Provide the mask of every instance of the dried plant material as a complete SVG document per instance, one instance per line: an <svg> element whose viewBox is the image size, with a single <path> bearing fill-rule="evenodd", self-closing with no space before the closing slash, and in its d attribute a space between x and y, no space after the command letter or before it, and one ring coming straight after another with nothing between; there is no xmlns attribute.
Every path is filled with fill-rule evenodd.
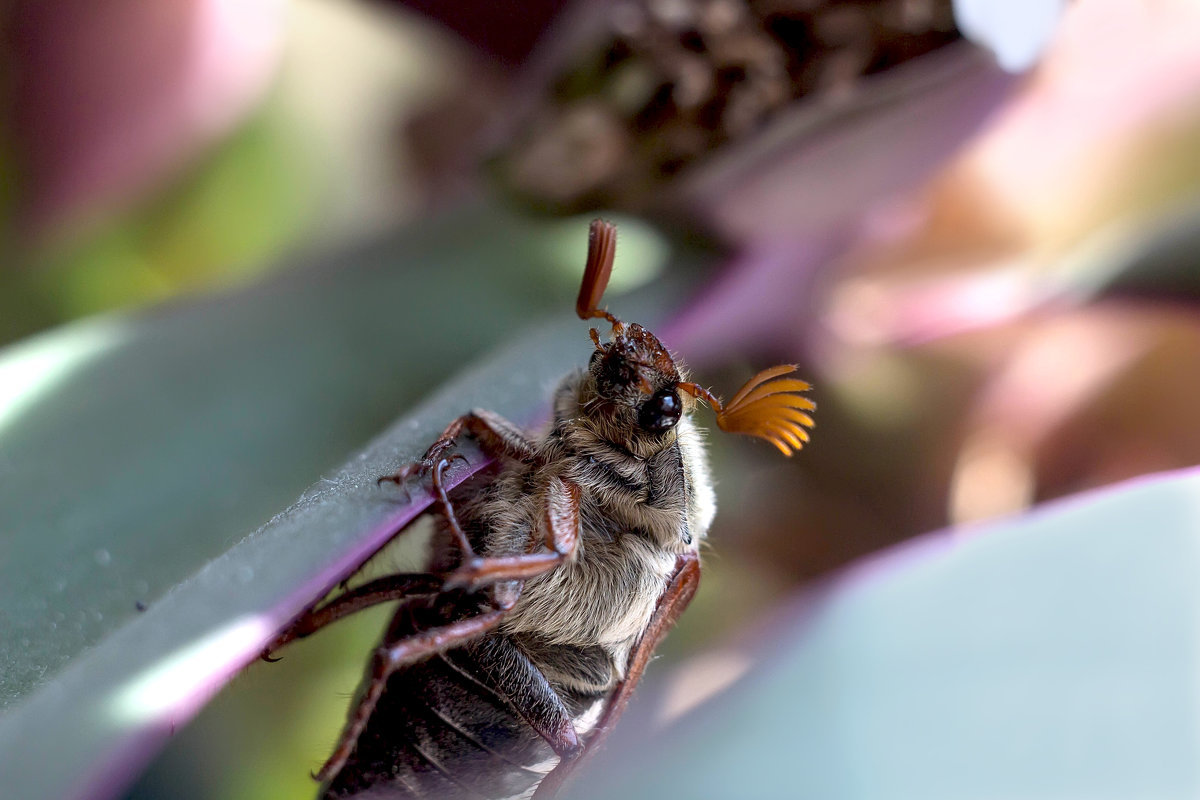
<svg viewBox="0 0 1200 800"><path fill-rule="evenodd" d="M813 96L843 100L853 95L859 80L959 40L949 0L871 0L863 2L834 2L830 0L624 0L615 2L600 21L590 20L596 31L590 46L577 47L554 69L537 108L526 118L502 157L502 174L507 185L533 202L565 210L607 206L638 208L649 194L687 168L725 146L756 134L796 99Z"/></svg>

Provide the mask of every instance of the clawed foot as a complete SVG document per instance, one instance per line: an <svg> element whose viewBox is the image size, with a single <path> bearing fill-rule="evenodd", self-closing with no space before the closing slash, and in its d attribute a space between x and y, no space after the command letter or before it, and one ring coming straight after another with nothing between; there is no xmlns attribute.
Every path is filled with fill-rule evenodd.
<svg viewBox="0 0 1200 800"><path fill-rule="evenodd" d="M445 452L455 444L453 440L438 439L429 449L421 460L407 465L394 474L383 476L377 479L377 485L381 485L385 482L390 482L401 486L411 478L421 479L436 471L438 475L457 459L469 464L466 457L460 453L454 453L448 459L443 457Z"/></svg>

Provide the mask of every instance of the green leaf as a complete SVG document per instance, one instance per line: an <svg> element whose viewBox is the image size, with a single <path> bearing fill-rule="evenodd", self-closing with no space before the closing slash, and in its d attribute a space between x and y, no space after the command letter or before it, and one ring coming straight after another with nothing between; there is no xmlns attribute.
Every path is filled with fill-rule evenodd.
<svg viewBox="0 0 1200 800"><path fill-rule="evenodd" d="M0 352L0 591L0 766L7 798L108 797L120 790L168 734L257 653L281 625L326 591L423 506L422 496L377 488L375 479L418 455L448 420L478 404L527 422L536 416L557 378L587 357L586 326L568 315L586 247L585 221L531 223L484 210L407 232L348 256L311 265L252 289L146 313L89 320ZM470 357L504 339L509 341L406 415L338 470L327 470ZM630 222L623 225L623 260L649 263L664 252L652 235ZM266 522L324 472L298 502Z"/></svg>

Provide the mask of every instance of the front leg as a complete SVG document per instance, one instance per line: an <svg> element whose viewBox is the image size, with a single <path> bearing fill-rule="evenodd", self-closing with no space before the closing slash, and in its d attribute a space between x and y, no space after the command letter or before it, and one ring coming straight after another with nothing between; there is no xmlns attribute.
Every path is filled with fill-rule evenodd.
<svg viewBox="0 0 1200 800"><path fill-rule="evenodd" d="M582 494L579 485L554 476L547 483L542 514L542 523L545 529L544 552L532 552L514 555L480 558L469 553L463 564L447 579L446 588L468 588L472 590L499 580L528 579L553 569L566 561L573 559L577 550L580 532L580 506ZM449 519L452 530L458 523Z"/></svg>
<svg viewBox="0 0 1200 800"><path fill-rule="evenodd" d="M465 431L476 438L484 452L491 456L504 457L519 461L532 462L538 458L535 445L520 428L497 414L483 409L476 409L452 421L428 449L422 459L406 466L394 474L381 477L379 483L387 481L401 484L414 475L421 476L431 471L441 460L445 452L454 446L458 437Z"/></svg>

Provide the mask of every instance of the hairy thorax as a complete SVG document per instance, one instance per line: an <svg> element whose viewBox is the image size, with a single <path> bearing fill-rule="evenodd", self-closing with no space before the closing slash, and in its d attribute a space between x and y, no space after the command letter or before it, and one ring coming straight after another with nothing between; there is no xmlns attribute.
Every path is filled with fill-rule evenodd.
<svg viewBox="0 0 1200 800"><path fill-rule="evenodd" d="M581 487L579 540L574 557L557 568L527 581L520 598L500 628L501 633L550 647L603 652L608 679L594 689L608 689L622 678L630 649L647 626L679 556L684 551L696 551L711 522L715 509L703 446L698 430L686 419L658 441L633 448L613 441L579 418L581 376L565 379L556 396L555 420L537 444L538 456L532 463L507 462L487 489L458 508L469 532L480 538L485 556L505 556L538 551L547 540L546 488L552 479L562 479ZM541 666L547 667L539 653L527 653Z"/></svg>
<svg viewBox="0 0 1200 800"><path fill-rule="evenodd" d="M648 531L615 525L604 509L604 498L585 488L581 500L581 531L575 558L556 569L528 580L520 598L500 629L502 633L531 638L548 645L603 649L610 664L623 665L630 647L647 624L675 564L675 552L662 546ZM486 500L471 509L473 519L486 533L486 555L510 555L534 550L546 539L539 494L524 494L518 491L531 477L516 470L499 475ZM608 683L614 684L621 676L621 669L614 667Z"/></svg>

